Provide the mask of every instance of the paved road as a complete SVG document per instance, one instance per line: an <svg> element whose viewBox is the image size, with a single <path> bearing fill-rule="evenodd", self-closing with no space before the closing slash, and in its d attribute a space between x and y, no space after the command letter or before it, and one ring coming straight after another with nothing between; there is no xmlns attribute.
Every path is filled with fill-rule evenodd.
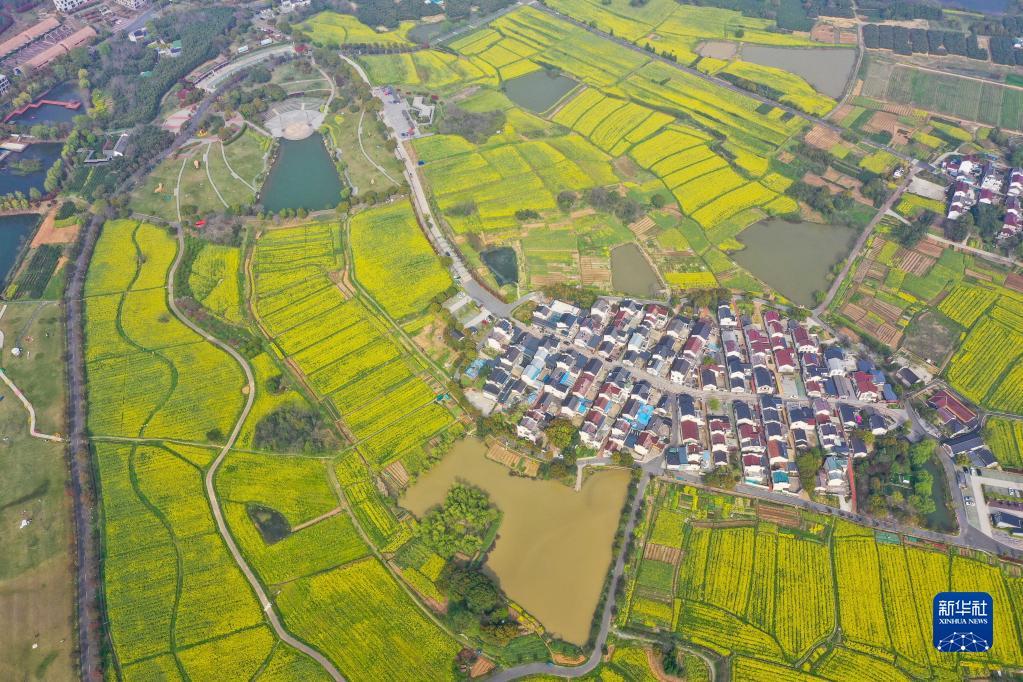
<svg viewBox="0 0 1023 682"><path fill-rule="evenodd" d="M929 239L945 245L950 246L955 250L969 253L997 263L1011 267L1023 267L1023 260L1016 259L967 245L942 237L930 234Z"/></svg>
<svg viewBox="0 0 1023 682"><path fill-rule="evenodd" d="M846 278L853 263L877 225L894 205L908 186L917 170L914 166L907 175L878 211L870 222L862 231L845 262L841 271L836 277L823 300L813 311L814 315L820 316L829 306Z"/></svg>
<svg viewBox="0 0 1023 682"><path fill-rule="evenodd" d="M210 92L214 92L222 86L225 81L238 72L268 58L295 52L294 47L290 42L258 50L238 57L216 72L198 82L196 86Z"/></svg>
<svg viewBox="0 0 1023 682"><path fill-rule="evenodd" d="M454 279L477 304L499 317L509 317L517 304L525 300L528 296L512 304L506 303L477 281L467 266L461 253L448 239L441 229L433 214L419 175L417 166L405 147L399 131L392 128L392 133L398 143L397 154L404 166L404 174L410 188L412 201L420 225L436 252L451 258L450 270ZM365 71L356 61L341 52L340 57L356 71L365 83L373 88L373 93L382 101L386 99L381 88L374 88Z"/></svg>
<svg viewBox="0 0 1023 682"><path fill-rule="evenodd" d="M175 275L185 253L184 230L178 228L178 252L167 276L168 303L173 314L183 323L211 344L228 353L245 372L247 383L246 402L225 444L205 474L205 488L219 532L237 564L255 592L266 616L277 635L283 642L304 653L321 665L335 681L344 682L344 678L331 662L317 650L292 636L282 625L273 605L256 576L242 555L224 520L215 482L216 472L234 444L250 412L256 396L256 385L251 366L235 349L202 329L181 312L176 303L174 289Z"/></svg>
<svg viewBox="0 0 1023 682"><path fill-rule="evenodd" d="M615 602L615 587L623 575L625 559L625 545L632 536L637 520L639 508L645 495L647 486L654 474L645 467L628 513L628 518L624 532L624 540L614 565L598 633L592 653L582 665L569 667L539 663L533 663L498 671L486 679L495 682L506 682L530 675L544 674L570 678L580 677L590 672L600 664L604 647L609 633Z"/></svg>

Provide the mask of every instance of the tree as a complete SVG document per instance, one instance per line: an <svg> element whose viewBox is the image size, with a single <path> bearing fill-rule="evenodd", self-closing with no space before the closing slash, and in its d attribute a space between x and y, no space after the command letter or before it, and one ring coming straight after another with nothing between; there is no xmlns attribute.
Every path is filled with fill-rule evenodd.
<svg viewBox="0 0 1023 682"><path fill-rule="evenodd" d="M454 564L449 564L444 570L438 580L439 585L446 591L450 600L463 606L470 612L479 616L494 616L505 607L505 602L500 590L489 576L476 568Z"/></svg>
<svg viewBox="0 0 1023 682"><path fill-rule="evenodd" d="M462 484L456 484L450 489L442 506L431 511L423 518L419 528L419 533L424 543L446 559L459 553L471 556L482 549L485 536L500 514L491 504L489 498L481 489Z"/></svg>
<svg viewBox="0 0 1023 682"><path fill-rule="evenodd" d="M627 451L617 451L611 454L611 463L617 466L628 467L632 467L634 463L633 457Z"/></svg>
<svg viewBox="0 0 1023 682"><path fill-rule="evenodd" d="M809 450L801 452L796 455L796 464L799 474L800 482L803 490L812 491L816 485L818 473L823 463L823 453L820 448L814 448Z"/></svg>
<svg viewBox="0 0 1023 682"><path fill-rule="evenodd" d="M570 190L564 190L557 195L557 204L562 211L567 212L573 208L577 200L577 196L576 193Z"/></svg>
<svg viewBox="0 0 1023 682"><path fill-rule="evenodd" d="M574 426L569 420L559 418L551 421L545 430L545 434L550 445L558 450L562 450L568 447L572 442L575 437L577 432Z"/></svg>

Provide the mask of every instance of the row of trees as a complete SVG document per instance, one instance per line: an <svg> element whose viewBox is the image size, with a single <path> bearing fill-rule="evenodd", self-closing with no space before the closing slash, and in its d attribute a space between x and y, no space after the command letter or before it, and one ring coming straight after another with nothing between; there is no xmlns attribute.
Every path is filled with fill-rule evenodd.
<svg viewBox="0 0 1023 682"><path fill-rule="evenodd" d="M964 56L979 60L988 60L988 52L979 46L976 35L952 31L913 29L898 26L867 24L863 26L863 38L865 47L887 49L900 54L926 53L942 55L949 54Z"/></svg>

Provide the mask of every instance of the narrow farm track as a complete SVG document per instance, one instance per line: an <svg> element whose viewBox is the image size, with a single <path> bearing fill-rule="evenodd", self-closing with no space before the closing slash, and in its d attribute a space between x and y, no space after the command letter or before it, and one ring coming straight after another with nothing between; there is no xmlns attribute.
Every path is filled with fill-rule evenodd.
<svg viewBox="0 0 1023 682"><path fill-rule="evenodd" d="M369 156L364 147L362 137L362 127L365 114L365 110L363 110L360 115L358 124L357 133L360 149L365 158L383 175L396 186L400 186L400 183L390 176L384 168L377 163L374 159Z"/></svg>
<svg viewBox="0 0 1023 682"><path fill-rule="evenodd" d="M29 416L29 432L32 437L61 443L64 439L58 436L43 433L38 431L36 427L36 416L34 407L28 399L7 375L0 369L0 377L24 406Z"/></svg>
<svg viewBox="0 0 1023 682"><path fill-rule="evenodd" d="M237 564L244 574L257 596L270 623L279 639L316 661L334 680L341 682L345 679L329 660L317 650L292 636L283 626L273 605L259 581L241 553L225 522L215 485L216 472L237 439L254 403L256 384L253 372L248 362L232 347L203 330L180 311L176 304L174 290L174 278L185 253L184 232L179 228L177 233L178 251L167 277L168 304L174 315L184 324L208 342L229 354L245 372L247 383L246 402L226 442L205 474L205 488L219 532Z"/></svg>

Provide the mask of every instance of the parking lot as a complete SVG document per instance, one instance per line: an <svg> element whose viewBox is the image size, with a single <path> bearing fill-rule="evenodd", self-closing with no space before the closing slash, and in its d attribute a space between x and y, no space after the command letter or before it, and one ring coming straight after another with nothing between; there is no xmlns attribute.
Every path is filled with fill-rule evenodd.
<svg viewBox="0 0 1023 682"><path fill-rule="evenodd" d="M373 94L383 102L383 117L386 124L392 129L398 132L399 136L404 139L413 139L421 136L422 134L413 114L409 108L407 99L397 95L397 91L389 86L373 88Z"/></svg>

